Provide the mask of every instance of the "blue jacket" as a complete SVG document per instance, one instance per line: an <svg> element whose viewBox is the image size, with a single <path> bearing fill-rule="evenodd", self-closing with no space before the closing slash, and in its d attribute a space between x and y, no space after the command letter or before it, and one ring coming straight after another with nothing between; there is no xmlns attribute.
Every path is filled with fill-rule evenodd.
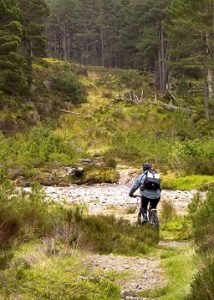
<svg viewBox="0 0 214 300"><path fill-rule="evenodd" d="M129 193L130 196L132 196L135 191L142 186L146 178L146 174L144 171L144 173L138 176L135 180L133 184ZM141 197L143 196L150 199L155 199L160 198L161 194L161 189L154 190L150 190L145 189L141 190L140 189Z"/></svg>

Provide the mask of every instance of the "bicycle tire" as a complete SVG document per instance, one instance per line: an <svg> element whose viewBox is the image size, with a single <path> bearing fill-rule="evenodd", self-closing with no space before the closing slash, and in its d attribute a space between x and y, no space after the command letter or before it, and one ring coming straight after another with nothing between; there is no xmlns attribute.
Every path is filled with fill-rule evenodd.
<svg viewBox="0 0 214 300"><path fill-rule="evenodd" d="M149 222L153 227L158 228L159 228L159 220L157 215L157 211L155 210L150 210L149 213Z"/></svg>
<svg viewBox="0 0 214 300"><path fill-rule="evenodd" d="M141 211L139 211L137 219L137 224L140 225L144 225L148 223L148 222L144 220L143 216Z"/></svg>

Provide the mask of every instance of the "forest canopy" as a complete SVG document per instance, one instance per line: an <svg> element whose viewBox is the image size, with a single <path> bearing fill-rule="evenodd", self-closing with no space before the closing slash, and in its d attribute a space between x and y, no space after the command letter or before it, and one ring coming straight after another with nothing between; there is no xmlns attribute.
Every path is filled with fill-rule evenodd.
<svg viewBox="0 0 214 300"><path fill-rule="evenodd" d="M214 0L206 0L115 0L41 0L37 1L15 0L0 0L0 8L0 72L1 76L0 89L8 93L26 93L32 91L32 62L35 57L48 56L63 60L71 60L84 64L95 65L113 68L134 68L153 75L153 88L158 91L175 90L180 91L181 96L185 91L192 90L188 80L200 80L203 84L203 90L197 91L195 95L203 98L206 118L210 117L210 106L212 106L214 95ZM181 88L173 85L174 79ZM10 71L15 68L15 72Z"/></svg>

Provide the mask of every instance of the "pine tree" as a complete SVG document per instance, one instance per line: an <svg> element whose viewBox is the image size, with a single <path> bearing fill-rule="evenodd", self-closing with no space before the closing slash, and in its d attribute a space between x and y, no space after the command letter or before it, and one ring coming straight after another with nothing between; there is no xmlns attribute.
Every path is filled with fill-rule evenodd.
<svg viewBox="0 0 214 300"><path fill-rule="evenodd" d="M20 52L20 48L22 33L22 27L20 23L20 12L16 4L16 0L0 0L0 89L8 93L19 93L23 92L25 85L25 80L23 68L24 68L24 58Z"/></svg>
<svg viewBox="0 0 214 300"><path fill-rule="evenodd" d="M214 0L190 0L187 2L183 0L173 0L170 11L172 17L171 38L173 45L173 55L176 57L174 67L181 71L182 70L184 75L187 70L198 70L204 79L204 102L206 119L209 119L209 102L213 102L214 96Z"/></svg>
<svg viewBox="0 0 214 300"><path fill-rule="evenodd" d="M48 14L48 8L46 2L43 0L17 0L18 5L21 11L21 23L23 27L22 44L22 50L26 59L26 72L27 76L28 88L29 92L31 92L33 78L32 77L32 66L33 56L43 56L45 52L46 40L43 34L44 32L44 21Z"/></svg>
<svg viewBox="0 0 214 300"><path fill-rule="evenodd" d="M73 59L85 64L100 65L111 67L114 66L118 66L118 61L120 60L120 56L118 53L118 47L121 27L119 26L121 24L118 13L120 9L120 1L93 0L49 0L49 4L51 8L51 14L48 21L47 28L49 43L49 54L62 59Z"/></svg>

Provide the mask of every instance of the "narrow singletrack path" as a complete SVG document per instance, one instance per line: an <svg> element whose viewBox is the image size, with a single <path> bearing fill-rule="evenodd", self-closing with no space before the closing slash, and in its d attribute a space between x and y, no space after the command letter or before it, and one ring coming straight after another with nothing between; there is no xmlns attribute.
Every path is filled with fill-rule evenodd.
<svg viewBox="0 0 214 300"><path fill-rule="evenodd" d="M159 259L153 258L147 258L131 257L119 256L111 254L109 255L89 255L86 260L86 265L94 272L100 272L108 277L108 273L115 273L116 282L118 283L121 289L121 295L122 299L127 299L130 297L137 297L137 294L145 290L151 290L156 287L162 285L166 282L163 272L161 268Z"/></svg>

